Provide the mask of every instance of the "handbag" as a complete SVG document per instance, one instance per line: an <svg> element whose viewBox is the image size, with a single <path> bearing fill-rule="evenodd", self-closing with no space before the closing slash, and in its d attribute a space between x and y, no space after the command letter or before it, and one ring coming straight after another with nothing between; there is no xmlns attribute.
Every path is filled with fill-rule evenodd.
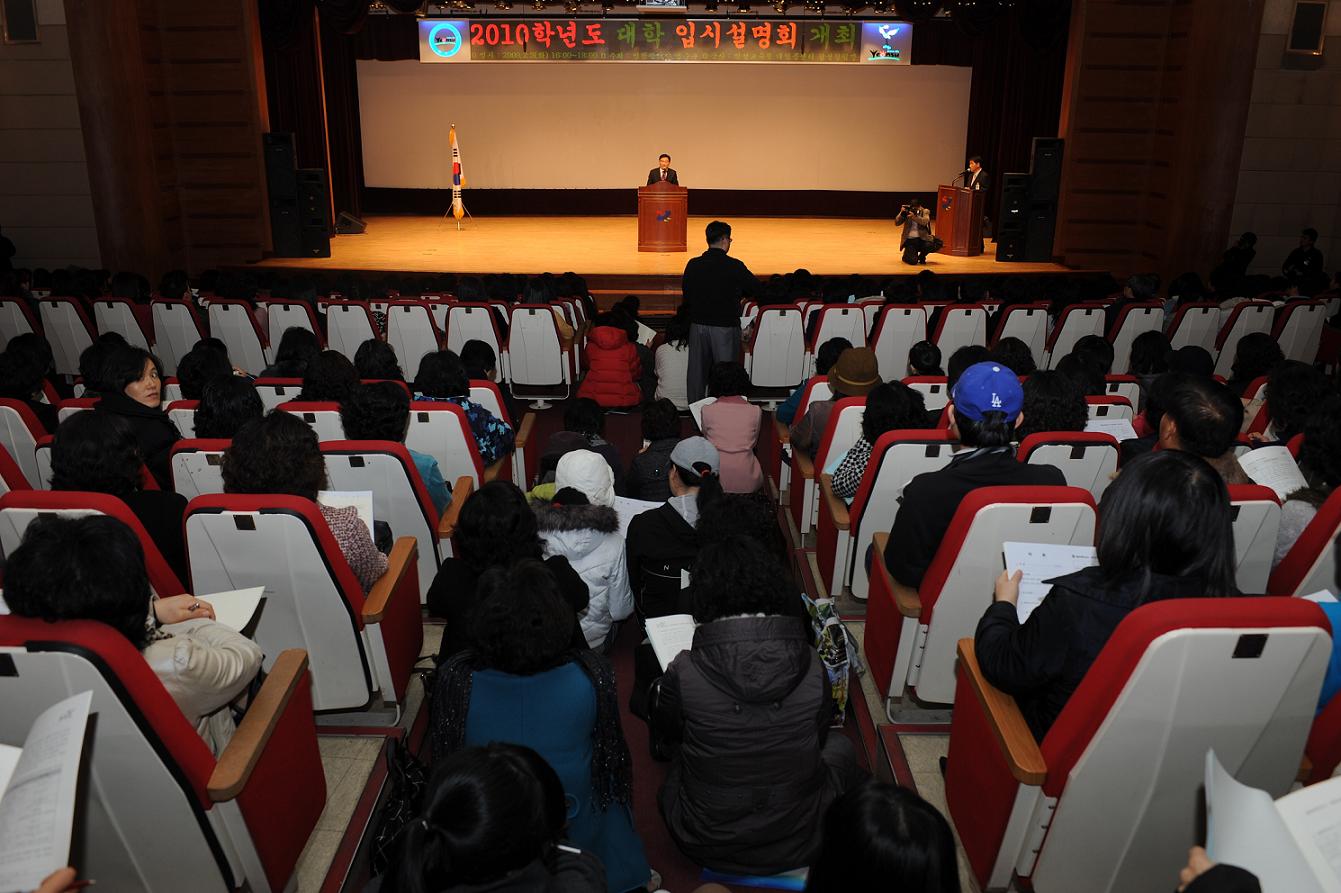
<svg viewBox="0 0 1341 893"><path fill-rule="evenodd" d="M403 830L418 817L421 811L423 795L428 782L428 770L399 738L389 739L385 752L387 768L387 796L370 823L372 834L370 861L370 875L375 877L383 873L396 862Z"/></svg>

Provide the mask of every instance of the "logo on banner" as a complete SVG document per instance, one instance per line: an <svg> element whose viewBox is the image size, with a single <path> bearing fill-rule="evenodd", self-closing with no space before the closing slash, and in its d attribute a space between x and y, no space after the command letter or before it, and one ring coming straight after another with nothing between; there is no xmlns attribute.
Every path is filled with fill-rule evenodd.
<svg viewBox="0 0 1341 893"><path fill-rule="evenodd" d="M428 36L428 44L430 49L434 54L443 58L451 58L460 52L463 42L462 33L455 22L440 22L432 27Z"/></svg>

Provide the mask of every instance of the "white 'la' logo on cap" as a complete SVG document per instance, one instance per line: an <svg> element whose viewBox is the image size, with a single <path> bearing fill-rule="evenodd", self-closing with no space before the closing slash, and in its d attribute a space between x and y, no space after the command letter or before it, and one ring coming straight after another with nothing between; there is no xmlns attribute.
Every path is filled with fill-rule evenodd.
<svg viewBox="0 0 1341 893"><path fill-rule="evenodd" d="M1002 401L998 394L994 393L992 394L991 405L994 409L998 409L1002 407Z"/></svg>

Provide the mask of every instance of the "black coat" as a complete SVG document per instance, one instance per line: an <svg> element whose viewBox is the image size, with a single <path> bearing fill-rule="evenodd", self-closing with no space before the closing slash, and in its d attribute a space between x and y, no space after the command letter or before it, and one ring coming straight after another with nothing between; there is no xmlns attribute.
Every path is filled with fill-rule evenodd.
<svg viewBox="0 0 1341 893"><path fill-rule="evenodd" d="M671 504L664 504L658 508L638 514L631 519L626 536L626 551L629 583L634 597L636 611L640 619L692 612L687 588L682 588L683 574L688 572L697 556L699 545L697 532Z"/></svg>
<svg viewBox="0 0 1341 893"><path fill-rule="evenodd" d="M668 477L670 468L670 453L679 441L678 437L655 440L633 459L626 480L626 488L628 497L649 501L664 501L671 496Z"/></svg>
<svg viewBox="0 0 1341 893"><path fill-rule="evenodd" d="M1118 581L1108 581L1099 567L1091 567L1048 581L1053 588L1022 626L1014 605L994 601L980 621L975 634L975 653L986 679L996 687L1013 696L1036 738L1041 741L1121 621L1139 605L1139 579L1134 575ZM1154 575L1153 593L1149 601L1204 596L1206 587L1200 579Z"/></svg>
<svg viewBox="0 0 1341 893"><path fill-rule="evenodd" d="M1025 485L1030 486L1065 485L1065 478L1060 469L1052 466L1021 463L1015 457L1013 450L1003 449L958 455L945 468L915 476L905 489L884 556L890 574L902 584L915 588L919 586L961 502L968 493L981 487Z"/></svg>
<svg viewBox="0 0 1341 893"><path fill-rule="evenodd" d="M158 548L164 559L183 585L189 587L188 565L183 532L183 518L187 503L186 498L172 491L135 491L122 499L145 529L150 538ZM159 593L163 595L174 595L178 593Z"/></svg>
<svg viewBox="0 0 1341 893"><path fill-rule="evenodd" d="M649 186L661 181L661 172L659 166L649 171L647 182ZM667 169L666 182L674 185L678 185L678 175L674 168Z"/></svg>
<svg viewBox="0 0 1341 893"><path fill-rule="evenodd" d="M95 406L95 410L117 415L129 424L136 438L143 461L155 478L161 489L172 490L172 484L169 461L172 447L181 437L179 432L166 413L157 408L145 406L118 392L103 395Z"/></svg>
<svg viewBox="0 0 1341 893"><path fill-rule="evenodd" d="M689 310L690 323L698 325L706 325L739 329L742 298L756 293L759 289L757 280L744 264L718 248L710 248L701 255L687 262L682 278L682 293Z"/></svg>

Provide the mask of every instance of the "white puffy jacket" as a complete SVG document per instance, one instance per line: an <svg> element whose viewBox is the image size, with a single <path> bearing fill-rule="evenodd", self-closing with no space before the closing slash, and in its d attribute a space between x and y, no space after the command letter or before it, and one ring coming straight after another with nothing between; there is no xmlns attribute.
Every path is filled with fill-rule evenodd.
<svg viewBox="0 0 1341 893"><path fill-rule="evenodd" d="M533 504L546 556L563 555L585 583L589 591L589 606L579 619L584 636L591 647L599 649L604 646L614 621L622 620L633 614L634 602L627 575L624 537L620 534L617 514L612 507L592 505L557 506L538 502Z"/></svg>

